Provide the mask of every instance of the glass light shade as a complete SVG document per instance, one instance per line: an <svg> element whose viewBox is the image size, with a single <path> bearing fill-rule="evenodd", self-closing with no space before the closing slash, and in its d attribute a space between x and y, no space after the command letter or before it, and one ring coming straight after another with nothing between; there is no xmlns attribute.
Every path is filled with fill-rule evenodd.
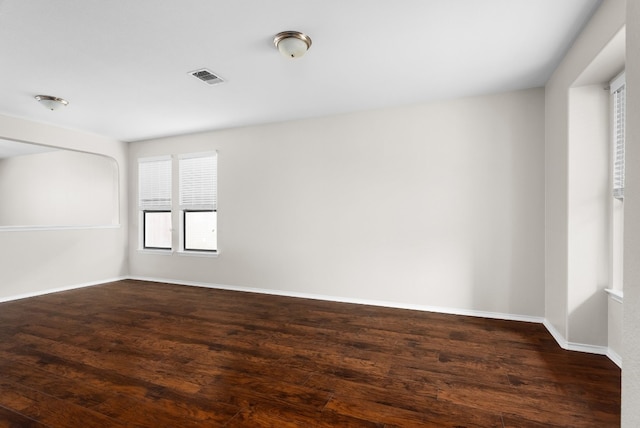
<svg viewBox="0 0 640 428"><path fill-rule="evenodd" d="M38 101L46 108L53 111L65 106L68 105L68 101L61 98L51 96L43 95L38 95L34 98Z"/></svg>
<svg viewBox="0 0 640 428"><path fill-rule="evenodd" d="M300 57L304 55L308 48L307 43L299 38L293 37L288 37L279 41L277 47L281 54L287 57L292 58L296 58Z"/></svg>
<svg viewBox="0 0 640 428"><path fill-rule="evenodd" d="M56 110L64 105L54 100L50 100L44 99L39 102L43 105L48 109L51 110Z"/></svg>

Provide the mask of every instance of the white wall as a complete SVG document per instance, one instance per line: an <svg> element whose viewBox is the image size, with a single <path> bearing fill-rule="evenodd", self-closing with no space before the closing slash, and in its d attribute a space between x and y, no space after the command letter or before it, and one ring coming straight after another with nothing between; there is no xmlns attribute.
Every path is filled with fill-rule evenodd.
<svg viewBox="0 0 640 428"><path fill-rule="evenodd" d="M624 278L624 318L622 392L622 426L626 428L635 428L640 426L640 265L640 216L640 146L640 122L636 119L640 117L640 2L631 0L627 4L627 65L626 70L627 102L626 155L625 211L625 242L624 249L625 255Z"/></svg>
<svg viewBox="0 0 640 428"><path fill-rule="evenodd" d="M138 251L138 214L136 210L136 180L130 180L130 271L133 276L258 288L348 298L537 316L543 315L543 185L544 93L541 88L518 92L200 134L130 144L130 177L137 176L137 157L216 150L219 154L219 246L221 253L217 259L146 254Z"/></svg>
<svg viewBox="0 0 640 428"><path fill-rule="evenodd" d="M608 340L607 344L609 357L617 364L621 366L622 362L623 346L623 303L619 299L609 296L608 301L608 323L607 327L608 331Z"/></svg>
<svg viewBox="0 0 640 428"><path fill-rule="evenodd" d="M118 169L114 159L106 156L67 150L57 150L48 152L0 159L0 227L13 226L71 226L106 225L117 224L119 219L118 210Z"/></svg>
<svg viewBox="0 0 640 428"><path fill-rule="evenodd" d="M569 113L568 198L568 291L567 295L568 325L567 339L571 342L595 345L606 347L608 343L608 329L607 324L608 304L605 289L609 287L610 273L610 202L611 198L610 177L609 94L602 85L589 85L571 88L569 92Z"/></svg>
<svg viewBox="0 0 640 428"><path fill-rule="evenodd" d="M127 205L126 195L127 167L126 144L106 138L11 117L0 116L0 138L29 142L101 154L111 157L116 161L119 171L119 206L120 227L94 229L10 231L0 229L0 300L44 292L53 289L103 281L126 275L128 271L127 258Z"/></svg>
<svg viewBox="0 0 640 428"><path fill-rule="evenodd" d="M602 240L597 227L590 227L590 239L585 243L579 233L584 214L600 222L603 214L598 214L599 208L591 209L581 206L585 188L585 164L581 158L589 154L581 150L579 143L579 127L570 128L570 88L584 80L583 73L623 28L625 23L625 0L608 0L601 5L552 76L545 88L545 112L546 124L545 153L545 291L545 303L546 319L565 341L598 346L606 345L607 303L604 293L600 293L605 275L602 263L609 263L595 246ZM581 98L590 97L587 92L580 91L572 93ZM581 168L581 171L570 172L571 166ZM613 75L602 75L603 83ZM588 271L586 277L580 273L581 268ZM581 114L574 110L574 119Z"/></svg>

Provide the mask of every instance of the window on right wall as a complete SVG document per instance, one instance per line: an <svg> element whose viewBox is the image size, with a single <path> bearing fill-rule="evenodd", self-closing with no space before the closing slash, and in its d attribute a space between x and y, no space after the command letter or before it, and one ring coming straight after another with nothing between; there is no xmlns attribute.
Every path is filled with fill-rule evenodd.
<svg viewBox="0 0 640 428"><path fill-rule="evenodd" d="M184 251L216 253L218 249L217 244L217 153L212 153L183 155L179 157L179 202L181 217L181 238L180 249Z"/></svg>
<svg viewBox="0 0 640 428"><path fill-rule="evenodd" d="M625 127L626 93L625 76L624 72L611 82L610 86L612 99L612 111L613 115L612 120L613 160L613 197L621 201L624 199L625 147Z"/></svg>
<svg viewBox="0 0 640 428"><path fill-rule="evenodd" d="M625 133L626 111L626 93L625 74L624 71L610 82L611 100L611 136L612 158L611 170L612 194L611 227L612 289L622 290L623 284L623 247L624 225L624 198L625 176Z"/></svg>

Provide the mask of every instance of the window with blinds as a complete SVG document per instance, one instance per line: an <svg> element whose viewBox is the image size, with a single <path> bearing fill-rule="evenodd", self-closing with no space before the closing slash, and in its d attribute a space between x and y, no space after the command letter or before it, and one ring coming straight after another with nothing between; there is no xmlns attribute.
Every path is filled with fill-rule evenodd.
<svg viewBox="0 0 640 428"><path fill-rule="evenodd" d="M182 213L182 247L184 251L206 251L213 252L217 251L217 155L213 153L188 155L179 157L179 206Z"/></svg>
<svg viewBox="0 0 640 428"><path fill-rule="evenodd" d="M171 157L164 157L158 158L140 159L138 165L139 191L138 197L139 209L144 211L148 210L152 211L171 210Z"/></svg>
<svg viewBox="0 0 640 428"><path fill-rule="evenodd" d="M138 159L138 204L141 215L142 231L141 241L143 249L156 249L167 250L172 248L171 215L172 202L171 197L171 170L172 164L170 157L153 158Z"/></svg>
<svg viewBox="0 0 640 428"><path fill-rule="evenodd" d="M613 135L613 197L622 201L624 197L625 175L625 119L626 94L625 75L622 73L612 81L610 86L611 90L613 107L613 124L612 122Z"/></svg>

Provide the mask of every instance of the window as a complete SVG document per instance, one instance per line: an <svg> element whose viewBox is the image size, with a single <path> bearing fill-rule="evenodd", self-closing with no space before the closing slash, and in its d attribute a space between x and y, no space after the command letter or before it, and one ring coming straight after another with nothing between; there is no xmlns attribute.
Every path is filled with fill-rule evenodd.
<svg viewBox="0 0 640 428"><path fill-rule="evenodd" d="M623 290L623 265L624 209L625 165L625 133L626 111L626 95L625 74L622 73L610 82L611 98L611 134L612 160L611 169L612 191L611 220L611 287L615 290Z"/></svg>
<svg viewBox="0 0 640 428"><path fill-rule="evenodd" d="M179 191L178 205L172 201L172 192L173 184L172 177L173 159L168 156L138 160L139 174L139 207L141 227L140 240L142 249L161 250L171 250L175 248L184 253L195 252L217 253L217 153L179 155L177 160L178 182L176 187ZM179 241L174 241L173 224L179 220ZM173 212L180 212L180 217L173 218Z"/></svg>
<svg viewBox="0 0 640 428"><path fill-rule="evenodd" d="M171 157L157 158L140 159L138 165L138 204L141 215L142 229L141 241L143 249L172 249L171 218Z"/></svg>
<svg viewBox="0 0 640 428"><path fill-rule="evenodd" d="M626 94L625 75L623 73L612 81L610 86L612 97L613 121L612 119L614 155L613 156L613 195L616 199L623 200L624 196L625 150L625 138Z"/></svg>
<svg viewBox="0 0 640 428"><path fill-rule="evenodd" d="M171 249L171 211L143 211L144 233L144 240L143 247L149 249Z"/></svg>
<svg viewBox="0 0 640 428"><path fill-rule="evenodd" d="M200 251L217 252L217 154L208 154L186 155L179 157L179 203L182 214L182 222L181 233L182 239L181 246L184 251Z"/></svg>
<svg viewBox="0 0 640 428"><path fill-rule="evenodd" d="M217 251L217 237L216 233L217 213L214 211L183 211L184 237L183 246L185 250Z"/></svg>

